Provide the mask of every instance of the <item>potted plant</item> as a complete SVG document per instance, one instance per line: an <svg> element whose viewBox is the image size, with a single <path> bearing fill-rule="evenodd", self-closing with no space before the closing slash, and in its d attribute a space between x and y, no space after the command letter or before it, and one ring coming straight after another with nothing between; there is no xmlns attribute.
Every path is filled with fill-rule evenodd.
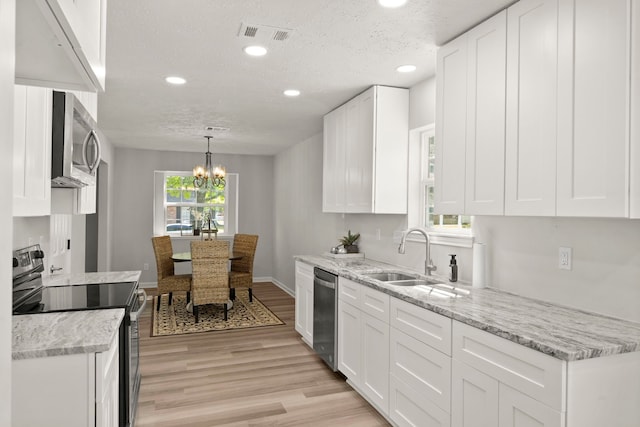
<svg viewBox="0 0 640 427"><path fill-rule="evenodd" d="M347 235L342 237L339 241L345 249L346 249L347 253L359 253L358 245L356 243L360 236L360 233L352 234L350 230L349 230Z"/></svg>

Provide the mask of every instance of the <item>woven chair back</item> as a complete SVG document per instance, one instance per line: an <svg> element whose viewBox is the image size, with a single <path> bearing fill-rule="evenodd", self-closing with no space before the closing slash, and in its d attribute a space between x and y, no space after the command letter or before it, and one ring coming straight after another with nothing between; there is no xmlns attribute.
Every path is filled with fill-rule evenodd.
<svg viewBox="0 0 640 427"><path fill-rule="evenodd" d="M174 275L174 262L171 257L173 253L171 240L170 236L160 236L151 238L154 250L157 268L158 281Z"/></svg>
<svg viewBox="0 0 640 427"><path fill-rule="evenodd" d="M231 271L246 273L253 273L254 258L259 235L241 234L235 234L233 245L233 253L242 255L242 259L232 260L231 265Z"/></svg>
<svg viewBox="0 0 640 427"><path fill-rule="evenodd" d="M225 303L229 298L228 269L229 245L228 241L218 240L212 240L208 241L191 241L192 275L191 295L194 305L198 305L216 303Z"/></svg>

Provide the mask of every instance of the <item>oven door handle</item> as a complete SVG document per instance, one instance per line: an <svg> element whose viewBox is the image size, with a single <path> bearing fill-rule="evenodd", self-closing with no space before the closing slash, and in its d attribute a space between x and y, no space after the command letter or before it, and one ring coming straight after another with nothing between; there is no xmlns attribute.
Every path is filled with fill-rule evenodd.
<svg viewBox="0 0 640 427"><path fill-rule="evenodd" d="M143 297L143 301L138 310L130 313L130 318L131 322L136 322L145 309L147 302L147 295L144 289L138 289L137 292L137 296L138 298Z"/></svg>

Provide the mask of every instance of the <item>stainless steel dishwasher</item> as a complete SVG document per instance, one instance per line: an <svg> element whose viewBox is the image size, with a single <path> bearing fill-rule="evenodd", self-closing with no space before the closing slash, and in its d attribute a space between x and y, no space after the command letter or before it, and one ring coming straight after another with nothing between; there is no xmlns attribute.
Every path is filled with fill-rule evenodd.
<svg viewBox="0 0 640 427"><path fill-rule="evenodd" d="M313 322L313 349L335 373L337 370L337 277L338 276L316 267L314 270L314 299Z"/></svg>

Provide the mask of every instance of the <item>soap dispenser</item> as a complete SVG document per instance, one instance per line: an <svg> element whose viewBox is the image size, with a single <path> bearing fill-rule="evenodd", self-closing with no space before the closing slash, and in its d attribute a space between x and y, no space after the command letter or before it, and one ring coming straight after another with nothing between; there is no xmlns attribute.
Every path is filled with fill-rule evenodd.
<svg viewBox="0 0 640 427"><path fill-rule="evenodd" d="M449 281L452 282L456 282L457 280L458 272L458 268L455 254L448 254L451 258L450 263L450 274Z"/></svg>

